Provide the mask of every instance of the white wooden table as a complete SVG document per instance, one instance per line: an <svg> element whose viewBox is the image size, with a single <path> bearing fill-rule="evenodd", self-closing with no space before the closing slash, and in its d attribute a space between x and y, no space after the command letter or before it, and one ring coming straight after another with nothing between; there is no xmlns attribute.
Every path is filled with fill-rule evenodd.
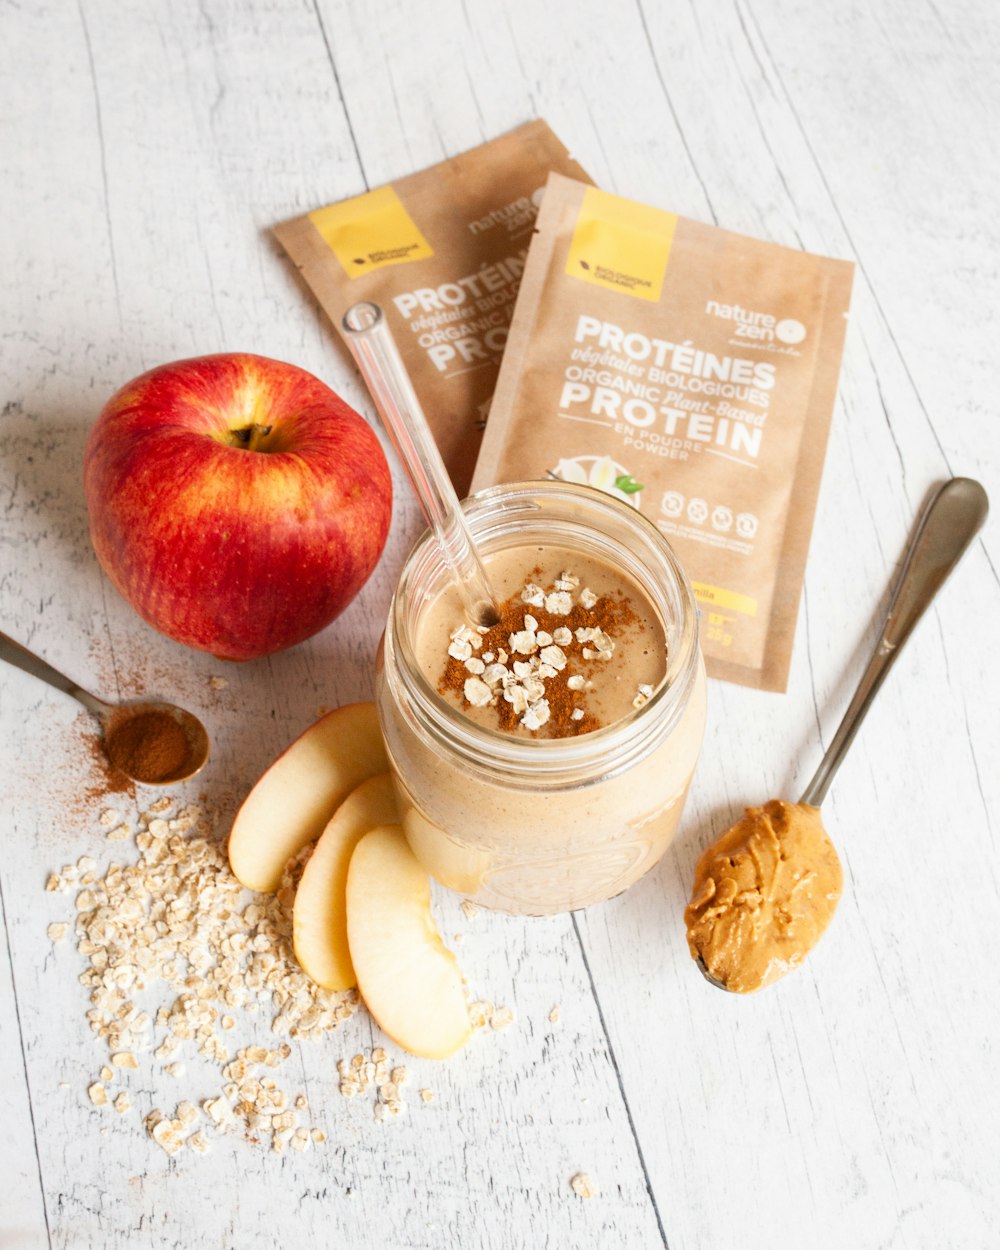
<svg viewBox="0 0 1000 1250"><path fill-rule="evenodd" d="M123 1116L91 1106L86 1092L107 1053L86 1027L81 956L45 937L50 921L71 918L72 899L43 892L48 871L88 853L104 865L116 850L101 834L85 725L73 704L13 670L0 673L3 827L0 981L0 1247L18 1247L610 1247L972 1250L1000 1246L1000 1083L997 1079L1000 759L996 524L986 528L902 658L829 798L828 820L846 863L846 892L833 930L801 973L747 1001L715 993L689 963L680 916L698 849L746 803L798 792L834 728L862 664L911 522L930 484L956 472L998 487L1000 25L993 0L819 4L801 0L540 4L159 0L4 0L0 5L0 390L0 625L87 684L112 695L154 690L203 714L216 744L211 768L193 788L226 820L261 768L325 706L370 695L374 649L394 577L420 523L400 475L391 543L376 575L341 621L303 647L222 673L219 663L154 635L103 581L87 540L80 457L94 415L118 384L160 361L228 349L249 349L302 364L370 411L352 368L266 231L273 222L425 166L541 114L602 186L703 220L859 263L852 318L787 696L712 684L709 733L680 840L656 872L625 896L585 913L537 922L463 913L442 891L436 908L476 994L516 1008L517 1024L445 1064L411 1061L415 1081L437 1095L396 1123L376 1123L370 1102L339 1097L334 1060L380 1041L364 1012L328 1044L302 1044L295 1072L330 1140L322 1150L276 1157L235 1137L216 1138L210 1155L167 1158L142 1130L141 1111L186 1096L147 1055L130 1082L135 1110ZM568 1185L582 1169L601 1191L584 1201Z"/></svg>

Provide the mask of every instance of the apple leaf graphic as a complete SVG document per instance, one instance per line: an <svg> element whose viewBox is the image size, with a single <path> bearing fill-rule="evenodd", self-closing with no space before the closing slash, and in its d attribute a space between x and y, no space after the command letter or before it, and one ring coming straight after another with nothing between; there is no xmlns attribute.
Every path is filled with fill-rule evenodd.
<svg viewBox="0 0 1000 1250"><path fill-rule="evenodd" d="M640 492L643 488L643 484L636 481L633 476L629 474L625 474L616 478L615 483L616 488L626 494L632 494Z"/></svg>
<svg viewBox="0 0 1000 1250"><path fill-rule="evenodd" d="M589 271L590 265L586 261L581 259L579 262L582 268Z"/></svg>

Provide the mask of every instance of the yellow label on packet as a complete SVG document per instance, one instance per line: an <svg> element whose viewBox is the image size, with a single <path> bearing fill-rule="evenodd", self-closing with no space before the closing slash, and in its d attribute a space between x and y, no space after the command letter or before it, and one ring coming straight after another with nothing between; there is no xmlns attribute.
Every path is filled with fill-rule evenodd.
<svg viewBox="0 0 1000 1250"><path fill-rule="evenodd" d="M757 613L757 600L744 594L699 582L691 581L692 589L699 602L730 609L751 617L755 617Z"/></svg>
<svg viewBox="0 0 1000 1250"><path fill-rule="evenodd" d="M434 252L414 222L392 186L385 186L360 196L325 207L308 214L310 220L337 258L349 278L355 278L383 267L432 257Z"/></svg>
<svg viewBox="0 0 1000 1250"><path fill-rule="evenodd" d="M628 200L588 187L583 195L570 245L566 268L567 275L592 284L654 302L659 300L677 221L677 215Z"/></svg>

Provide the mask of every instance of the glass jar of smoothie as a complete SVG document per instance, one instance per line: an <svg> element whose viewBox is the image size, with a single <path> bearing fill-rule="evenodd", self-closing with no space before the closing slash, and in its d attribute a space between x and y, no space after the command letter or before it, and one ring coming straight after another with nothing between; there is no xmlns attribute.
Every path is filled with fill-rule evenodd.
<svg viewBox="0 0 1000 1250"><path fill-rule="evenodd" d="M698 643L697 613L691 587L667 542L637 509L598 490L553 481L521 483L485 490L462 505L498 596L516 612L518 630L471 631L437 545L429 533L417 543L402 571L378 658L377 704L408 842L426 869L443 884L487 907L534 916L575 909L609 898L630 886L659 860L675 835L701 744L705 722L705 674ZM502 683L529 686L539 675L554 679L540 728L537 708L525 711L523 692L506 692ZM566 736L551 736L559 723Z"/></svg>

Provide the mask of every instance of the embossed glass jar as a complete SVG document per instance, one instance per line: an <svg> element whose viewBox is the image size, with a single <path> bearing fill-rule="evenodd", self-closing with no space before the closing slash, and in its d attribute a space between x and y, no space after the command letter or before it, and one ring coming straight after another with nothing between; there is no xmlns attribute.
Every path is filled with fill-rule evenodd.
<svg viewBox="0 0 1000 1250"><path fill-rule="evenodd" d="M491 488L464 502L469 523L482 552L545 544L586 554L624 572L640 588L663 625L667 646L667 672L647 703L610 725L578 737L531 740L474 723L435 690L415 663L414 642L421 613L447 582L448 575L433 537L426 533L413 549L399 578L379 656L376 701L410 846L429 872L444 884L487 907L535 916L574 909L609 898L627 888L658 861L674 837L701 744L705 721L705 673L698 644L697 611L689 583L666 540L636 509L592 488L553 482L530 482Z"/></svg>

